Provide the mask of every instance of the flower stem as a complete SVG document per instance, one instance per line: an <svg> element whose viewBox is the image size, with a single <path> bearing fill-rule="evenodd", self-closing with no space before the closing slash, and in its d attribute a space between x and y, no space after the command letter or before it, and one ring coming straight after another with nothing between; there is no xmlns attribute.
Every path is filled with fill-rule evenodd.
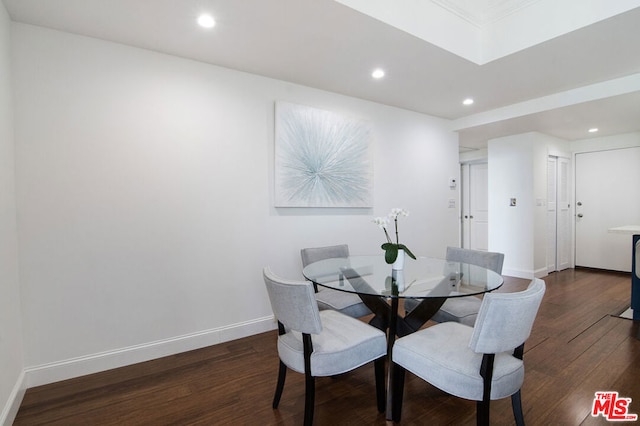
<svg viewBox="0 0 640 426"><path fill-rule="evenodd" d="M396 217L394 220L395 224L396 240L396 244L399 244L399 237L398 233L397 216Z"/></svg>

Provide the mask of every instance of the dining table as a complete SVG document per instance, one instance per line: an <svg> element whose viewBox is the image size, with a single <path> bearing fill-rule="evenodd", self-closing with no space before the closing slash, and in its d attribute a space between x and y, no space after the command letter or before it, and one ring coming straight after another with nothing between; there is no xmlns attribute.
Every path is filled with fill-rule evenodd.
<svg viewBox="0 0 640 426"><path fill-rule="evenodd" d="M420 329L437 312L447 299L463 297L477 297L497 289L503 285L503 277L494 271L475 265L429 257L420 257L405 260L403 269L395 270L385 260L384 254L377 255L355 255L347 257L326 259L310 264L303 268L303 276L315 285L345 292L357 294L373 314L369 322L373 326L387 332L387 353L389 364L387 379L387 400L386 419L391 420L392 394L394 375L392 356L393 347L396 337L403 337ZM401 302L407 299L415 299L421 302L408 313L403 311Z"/></svg>

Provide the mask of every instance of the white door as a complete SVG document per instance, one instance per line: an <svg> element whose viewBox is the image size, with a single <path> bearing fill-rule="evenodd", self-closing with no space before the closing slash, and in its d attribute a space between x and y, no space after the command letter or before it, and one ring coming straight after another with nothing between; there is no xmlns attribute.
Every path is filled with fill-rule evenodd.
<svg viewBox="0 0 640 426"><path fill-rule="evenodd" d="M569 175L569 159L552 156L548 157L547 178L547 272L560 271L571 267L571 214Z"/></svg>
<svg viewBox="0 0 640 426"><path fill-rule="evenodd" d="M464 164L462 167L462 216L463 238L463 247L470 249L488 251L488 163L473 164Z"/></svg>
<svg viewBox="0 0 640 426"><path fill-rule="evenodd" d="M640 224L640 147L576 154L575 167L576 204L575 233L575 266L579 266L631 272L631 243L628 235L610 233L607 229L620 226Z"/></svg>

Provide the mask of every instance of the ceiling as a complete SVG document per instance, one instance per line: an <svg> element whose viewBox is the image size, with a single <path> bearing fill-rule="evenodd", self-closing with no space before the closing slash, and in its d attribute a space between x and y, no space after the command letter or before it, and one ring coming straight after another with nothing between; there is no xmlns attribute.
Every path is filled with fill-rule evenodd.
<svg viewBox="0 0 640 426"><path fill-rule="evenodd" d="M491 138L535 131L569 140L590 139L589 128L598 127L597 137L640 131L640 8L628 0L566 0L566 4L580 5L580 14L569 9L559 11L556 2L545 0L393 0L274 0L3 0L12 20L130 45L300 84L451 120L451 128L459 132L461 150L483 148ZM201 12L210 12L216 19L216 27L207 30L199 27L194 22ZM377 66L386 70L385 78L374 80L370 74ZM604 5L625 3L625 10L605 10ZM476 100L472 106L463 106L461 101L470 96ZM417 11L417 4L430 8Z"/></svg>

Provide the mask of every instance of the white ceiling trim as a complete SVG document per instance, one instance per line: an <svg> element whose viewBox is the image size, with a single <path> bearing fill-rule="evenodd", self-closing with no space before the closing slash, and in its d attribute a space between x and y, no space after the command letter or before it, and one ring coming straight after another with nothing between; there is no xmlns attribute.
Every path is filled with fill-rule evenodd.
<svg viewBox="0 0 640 426"><path fill-rule="evenodd" d="M557 0L396 0L335 0L335 1L401 30L477 64L482 65L512 54L640 6L637 0L563 0L560 8Z"/></svg>
<svg viewBox="0 0 640 426"><path fill-rule="evenodd" d="M459 16L476 26L482 27L504 18L540 0L443 0L430 0L438 5Z"/></svg>

